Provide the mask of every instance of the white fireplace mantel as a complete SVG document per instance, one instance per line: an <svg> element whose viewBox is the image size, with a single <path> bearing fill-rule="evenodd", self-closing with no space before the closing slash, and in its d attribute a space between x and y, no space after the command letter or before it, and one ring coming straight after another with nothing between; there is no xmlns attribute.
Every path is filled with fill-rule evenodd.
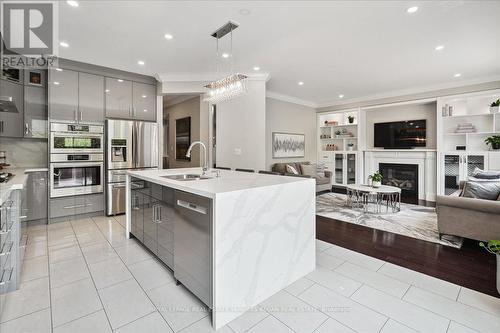
<svg viewBox="0 0 500 333"><path fill-rule="evenodd" d="M431 201L435 201L437 188L436 183L437 176L436 163L437 153L433 150L425 150L368 150L364 152L365 179L379 169L379 164L382 163L407 164L413 164L418 165L418 184L419 200Z"/></svg>

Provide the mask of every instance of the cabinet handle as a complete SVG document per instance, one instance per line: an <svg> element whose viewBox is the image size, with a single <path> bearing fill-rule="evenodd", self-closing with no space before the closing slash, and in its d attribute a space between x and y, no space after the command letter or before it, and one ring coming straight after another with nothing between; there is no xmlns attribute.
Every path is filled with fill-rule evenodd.
<svg viewBox="0 0 500 333"><path fill-rule="evenodd" d="M157 224L161 224L163 222L162 219L162 207L159 205L157 205L157 217L156 222Z"/></svg>
<svg viewBox="0 0 500 333"><path fill-rule="evenodd" d="M83 122L83 113L80 109L79 114L80 112L80 122Z"/></svg>
<svg viewBox="0 0 500 333"><path fill-rule="evenodd" d="M92 204L82 204L78 205L65 206L62 208L67 209L82 208L92 206Z"/></svg>
<svg viewBox="0 0 500 333"><path fill-rule="evenodd" d="M25 126L25 135L29 134L29 125L26 121Z"/></svg>
<svg viewBox="0 0 500 333"><path fill-rule="evenodd" d="M0 121L0 133L3 133L3 121Z"/></svg>
<svg viewBox="0 0 500 333"><path fill-rule="evenodd" d="M195 204L181 200L177 200L177 205L186 209L197 212L198 213L205 214L203 215L207 214L207 210L205 207L199 206Z"/></svg>
<svg viewBox="0 0 500 333"><path fill-rule="evenodd" d="M78 118L77 109L74 109L74 118L76 123L78 123Z"/></svg>

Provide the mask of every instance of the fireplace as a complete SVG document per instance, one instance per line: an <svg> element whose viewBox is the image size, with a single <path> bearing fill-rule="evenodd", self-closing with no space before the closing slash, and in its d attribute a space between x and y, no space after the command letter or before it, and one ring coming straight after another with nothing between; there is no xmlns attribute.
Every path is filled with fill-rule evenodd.
<svg viewBox="0 0 500 333"><path fill-rule="evenodd" d="M414 164L403 164L383 163L379 163L379 170L383 177L383 184L401 188L402 192L401 194L402 202L414 204L419 204L418 181L418 165Z"/></svg>

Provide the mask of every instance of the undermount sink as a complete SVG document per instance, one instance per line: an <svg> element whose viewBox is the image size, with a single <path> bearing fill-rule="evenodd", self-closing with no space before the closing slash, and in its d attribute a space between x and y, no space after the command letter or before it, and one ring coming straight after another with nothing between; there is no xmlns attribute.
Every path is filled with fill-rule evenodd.
<svg viewBox="0 0 500 333"><path fill-rule="evenodd" d="M180 174L176 175L160 176L163 178L180 181L189 181L198 180L211 179L212 177L202 175L198 174Z"/></svg>

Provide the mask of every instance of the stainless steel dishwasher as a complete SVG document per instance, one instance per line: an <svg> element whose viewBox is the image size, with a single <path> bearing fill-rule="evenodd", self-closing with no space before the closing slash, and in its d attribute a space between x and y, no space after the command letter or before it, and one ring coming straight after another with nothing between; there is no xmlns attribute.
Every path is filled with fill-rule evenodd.
<svg viewBox="0 0 500 333"><path fill-rule="evenodd" d="M174 229L174 277L186 287L210 308L212 308L213 301L212 292L212 200L207 198L180 191L175 191L175 205L176 215Z"/></svg>

